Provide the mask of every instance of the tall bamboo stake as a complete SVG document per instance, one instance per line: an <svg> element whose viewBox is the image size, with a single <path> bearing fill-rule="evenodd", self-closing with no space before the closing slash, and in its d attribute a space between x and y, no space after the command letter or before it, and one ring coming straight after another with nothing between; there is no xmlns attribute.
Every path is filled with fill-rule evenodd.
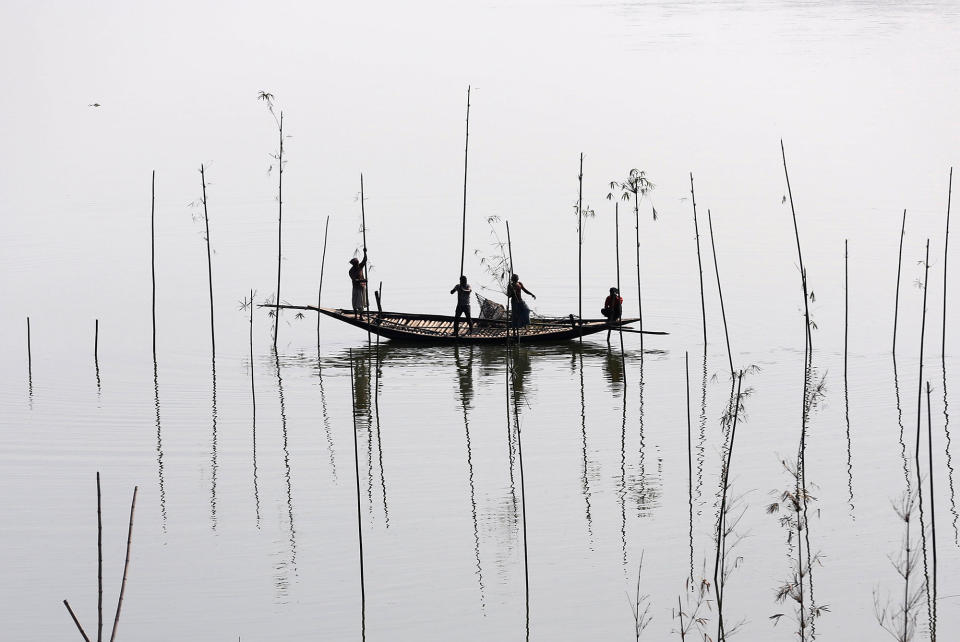
<svg viewBox="0 0 960 642"><path fill-rule="evenodd" d="M365 594L363 552L362 521L360 479L358 448L356 438L356 393L354 387L354 372L353 364L352 349L348 351L350 363L351 401L352 401L351 410L353 425L353 439L355 459L356 484L357 502L357 516L360 570L361 604L361 628L362 638L365 639Z"/></svg>
<svg viewBox="0 0 960 642"><path fill-rule="evenodd" d="M156 281L155 258L155 170L153 170L151 176L151 207L150 211L151 241L151 260L152 308L152 347L154 358L156 358Z"/></svg>
<svg viewBox="0 0 960 642"><path fill-rule="evenodd" d="M276 299L278 306L281 302L281 289L282 241L282 177L284 168L283 149L283 113L281 110L278 124L279 134L278 173L278 242L277 265L277 297ZM278 307L275 311L274 348L276 351L278 338L280 309Z"/></svg>
<svg viewBox="0 0 960 642"><path fill-rule="evenodd" d="M64 599L63 603L68 611L72 619L82 636L85 642L91 642L78 620L75 614L66 599Z"/></svg>
<svg viewBox="0 0 960 642"><path fill-rule="evenodd" d="M95 318L95 330L94 353L95 367L97 375L98 385L99 387L99 376L98 353L98 344L99 324L99 320Z"/></svg>
<svg viewBox="0 0 960 642"><path fill-rule="evenodd" d="M931 634L935 640L935 622L933 612L934 607L931 601L930 583L927 562L926 530L923 523L923 502L920 457L921 428L923 386L923 366L925 331L925 324L927 304L927 291L929 267L929 239L927 239L924 266L923 299L919 361L916 443L915 441L915 465L918 490L918 504L920 509L921 533L928 618ZM929 501L933 502L932 496Z"/></svg>
<svg viewBox="0 0 960 642"><path fill-rule="evenodd" d="M712 225L712 217L711 212L708 208L708 219L712 251L713 255L720 302L725 336L731 375L732 379L735 375L732 359L732 353L730 345L729 336L722 294L722 290L719 273L717 255L715 247Z"/></svg>
<svg viewBox="0 0 960 642"><path fill-rule="evenodd" d="M324 236L324 240L321 264L321 268L320 281L318 291L317 307L319 308L321 304L321 299L324 271L329 223L329 214L326 219ZM319 346L320 334L320 319L322 315L318 311L317 320L317 341Z"/></svg>
<svg viewBox="0 0 960 642"><path fill-rule="evenodd" d="M619 207L619 203L615 201L615 248L617 296L620 297L620 273L619 250L619 216L618 211ZM626 374L625 355L623 339L623 327L622 318L619 319L618 330L620 342L621 354L621 358L624 376L624 382L626 385ZM620 307L622 315L622 304Z"/></svg>
<svg viewBox="0 0 960 642"><path fill-rule="evenodd" d="M947 267L948 253L949 231L950 216L952 192L952 181L953 167L950 168L948 187L948 198L944 245L944 268L943 287L942 330L941 353L941 360L945 368L945 346L946 326L947 304L947 288L948 276Z"/></svg>
<svg viewBox="0 0 960 642"><path fill-rule="evenodd" d="M928 477L930 493L931 550L932 554L932 595L930 600L932 607L932 626L930 630L930 637L932 642L936 641L937 607L937 553L935 519L934 472L932 450L932 423L930 403L930 397L932 388L928 380L926 386L928 429L928 459L929 473Z"/></svg>
<svg viewBox="0 0 960 642"><path fill-rule="evenodd" d="M362 231L363 250L366 255L367 250L366 235L364 186L363 175L361 172L360 179L360 197L362 221L361 227ZM368 349L371 342L371 334L369 326L369 298L367 294L368 286L368 268L366 264L364 266L364 300L366 316L368 323Z"/></svg>
<svg viewBox="0 0 960 642"><path fill-rule="evenodd" d="M691 171L690 175L691 193L691 198L693 209L693 215L698 264L698 271L700 291L704 347L707 343L707 331L705 311L705 302L703 282L703 272L700 248L699 238L698 221L697 217L693 175Z"/></svg>
<svg viewBox="0 0 960 642"><path fill-rule="evenodd" d="M644 344L642 306L640 267L640 245L639 222L639 201L640 191L634 192L635 200L635 220L636 242L636 265L637 277L638 299L638 310L639 328L641 332L640 340L641 348L641 363L643 358Z"/></svg>
<svg viewBox="0 0 960 642"><path fill-rule="evenodd" d="M463 202L461 258L459 275L464 275L465 247L466 206L467 200L467 180L468 160L469 138L470 97L471 88L468 84L467 99L466 118L465 139L464 162Z"/></svg>
<svg viewBox="0 0 960 642"><path fill-rule="evenodd" d="M583 153L581 153L580 158L578 178L578 198L577 211L578 221L577 225L578 239L578 316L580 320L581 333L579 339L582 345L582 321L583 317L582 310L582 257L583 235L582 185L583 177ZM608 332L608 341L609 339L609 330Z"/></svg>
<svg viewBox="0 0 960 642"><path fill-rule="evenodd" d="M99 471L96 474L97 496L97 542L98 564L98 601L97 605L98 617L98 627L97 638L98 642L102 642L103 624L103 578L102 569L103 565L102 542L102 524L100 476Z"/></svg>
<svg viewBox="0 0 960 642"><path fill-rule="evenodd" d="M514 272L514 265L512 255L512 246L510 234L509 221L505 221L508 241L509 270L508 283L508 288L514 288L513 283L512 280ZM519 326L515 324L511 321L511 325L514 325L514 331L517 342L519 345ZM512 296L508 296L508 310L509 308L510 300ZM506 334L509 339L509 326ZM517 295L515 289L513 290L513 296ZM516 308L514 305L514 313L516 313Z"/></svg>
<svg viewBox="0 0 960 642"><path fill-rule="evenodd" d="M898 312L900 283L902 260L903 243L905 230L905 221L907 210L904 209L903 214L899 248L898 259L898 264L895 297L893 339L892 352L895 353L897 333Z"/></svg>
<svg viewBox="0 0 960 642"><path fill-rule="evenodd" d="M205 180L204 167L201 163L200 169L202 185L202 201L204 213L204 218L206 234L206 244L208 264L208 275L210 310L210 319L212 352L212 358L215 366L216 351L215 346L214 313L214 302L212 280L212 270L211 247Z"/></svg>
<svg viewBox="0 0 960 642"><path fill-rule="evenodd" d="M127 538L125 560L121 585L116 612L111 635L110 642L114 642L116 637L123 600L127 578L130 556L135 506L138 489L135 485L131 504Z"/></svg>
<svg viewBox="0 0 960 642"><path fill-rule="evenodd" d="M32 395L32 361L31 338L30 316L26 316L27 334L27 341L28 363L28 382Z"/></svg>

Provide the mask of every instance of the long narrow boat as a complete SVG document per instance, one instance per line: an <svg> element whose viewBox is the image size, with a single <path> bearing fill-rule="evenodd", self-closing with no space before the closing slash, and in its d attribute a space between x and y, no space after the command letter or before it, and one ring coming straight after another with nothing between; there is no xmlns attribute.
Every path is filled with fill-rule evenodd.
<svg viewBox="0 0 960 642"><path fill-rule="evenodd" d="M379 311L357 314L351 310L309 306L265 304L261 307L315 311L394 341L413 341L423 343L460 343L489 344L502 343L507 339L508 331L512 340L543 343L564 341L609 330L616 331L622 326L624 331L635 332L639 331L623 327L640 320L636 318L623 318L619 325L603 319L590 319L580 320L573 317L538 317L531 320L530 324L519 328L511 328L508 321L479 318L474 319L473 330L469 331L465 319L461 318L458 336L453 335L454 317L450 316ZM643 333L661 335L667 333L646 331Z"/></svg>

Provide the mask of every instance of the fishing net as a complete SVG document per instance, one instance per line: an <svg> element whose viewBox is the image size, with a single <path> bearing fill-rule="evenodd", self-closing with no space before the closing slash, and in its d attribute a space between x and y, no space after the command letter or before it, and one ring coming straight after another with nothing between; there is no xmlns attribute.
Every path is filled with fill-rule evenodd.
<svg viewBox="0 0 960 642"><path fill-rule="evenodd" d="M485 298L475 291L475 295L480 305L480 311L479 318L490 320L507 320L509 317L504 306L491 300Z"/></svg>

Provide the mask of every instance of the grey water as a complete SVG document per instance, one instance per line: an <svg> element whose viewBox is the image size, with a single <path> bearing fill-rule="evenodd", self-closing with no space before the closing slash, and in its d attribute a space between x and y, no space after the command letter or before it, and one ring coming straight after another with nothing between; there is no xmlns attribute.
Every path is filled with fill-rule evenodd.
<svg viewBox="0 0 960 642"><path fill-rule="evenodd" d="M804 304L779 140L784 140L809 285L814 366L826 395L811 415L807 447L811 548L824 556L814 571L820 639L880 639L874 604L903 589L889 560L901 547L902 529L890 505L914 482L917 423L928 411L919 385L931 382L940 638L960 626L953 399L960 367L955 242L944 257L948 173L960 151L958 9L954 3L529 3L240 8L174 3L145 22L133 7L3 5L0 71L16 92L0 122L0 205L6 233L0 236L0 533L0 607L10 639L80 639L61 602L68 599L89 634L96 624L96 471L104 490L105 618L112 616L122 569L130 495L139 486L130 570L118 638L141 640L525 639L634 639L631 609L639 569L653 618L640 639L679 639L676 609L689 575L711 579L730 371L705 219L711 211L734 367L748 371L730 471L731 492L742 515L724 596L724 621L746 640L796 640L791 604L777 604L774 593L791 574L792 541L767 506L794 481L783 465L797 458L804 372ZM639 167L656 185L634 219L633 202L620 203L620 277L626 315L637 314L637 240L645 328L669 335L618 338L511 349L509 376L505 348L411 346L377 341L331 319L281 312L276 352L267 309L254 308L252 360L245 296L264 302L276 291L278 130L257 91L272 91L284 113L282 300L316 305L325 217L331 215L322 304L349 306L348 259L361 249L359 175L363 170L371 280L388 310L452 314L460 254L466 84L472 84L465 273L483 296L500 297L487 269L510 220L513 260L541 315L566 315L578 309L576 205L579 153L584 152L584 203L597 213L584 224L583 315L595 318L616 275L611 183ZM199 163L207 173L217 351L212 364ZM150 171L156 169L157 352L151 350ZM695 176L706 305L707 346L703 337L689 173ZM924 243L931 245L923 383L918 380ZM907 208L895 358L890 354L902 209ZM356 470L364 551L365 611L361 619ZM849 296L848 359L844 361L844 299ZM942 338L944 266L948 271L946 331ZM849 287L844 291L844 239L849 241ZM520 487L518 424L522 441L524 494ZM528 563L529 605L525 604L524 544ZM688 411L684 353L690 354Z"/></svg>

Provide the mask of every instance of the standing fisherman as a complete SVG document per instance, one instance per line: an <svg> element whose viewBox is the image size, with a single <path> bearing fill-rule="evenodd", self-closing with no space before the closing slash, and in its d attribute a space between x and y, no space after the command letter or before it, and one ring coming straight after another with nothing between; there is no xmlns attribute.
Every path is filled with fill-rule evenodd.
<svg viewBox="0 0 960 642"><path fill-rule="evenodd" d="M454 337L458 335L459 318L462 312L465 315L469 328L467 334L471 334L473 325L471 315L470 298L473 290L467 281L467 277L462 275L459 282L450 292L450 294L457 293L458 297L454 321Z"/></svg>
<svg viewBox="0 0 960 642"><path fill-rule="evenodd" d="M512 300L514 309L511 325L516 328L528 325L530 324L530 309L522 298L522 293L525 292L536 300L536 295L526 289L517 274L512 274L510 283L508 287L508 296Z"/></svg>
<svg viewBox="0 0 960 642"><path fill-rule="evenodd" d="M364 268L367 263L367 248L363 247L363 260L359 262L357 258L353 258L349 261L352 266L348 273L352 282L352 307L355 314L359 315L366 309L367 303L366 286L367 288L367 280L364 276Z"/></svg>

